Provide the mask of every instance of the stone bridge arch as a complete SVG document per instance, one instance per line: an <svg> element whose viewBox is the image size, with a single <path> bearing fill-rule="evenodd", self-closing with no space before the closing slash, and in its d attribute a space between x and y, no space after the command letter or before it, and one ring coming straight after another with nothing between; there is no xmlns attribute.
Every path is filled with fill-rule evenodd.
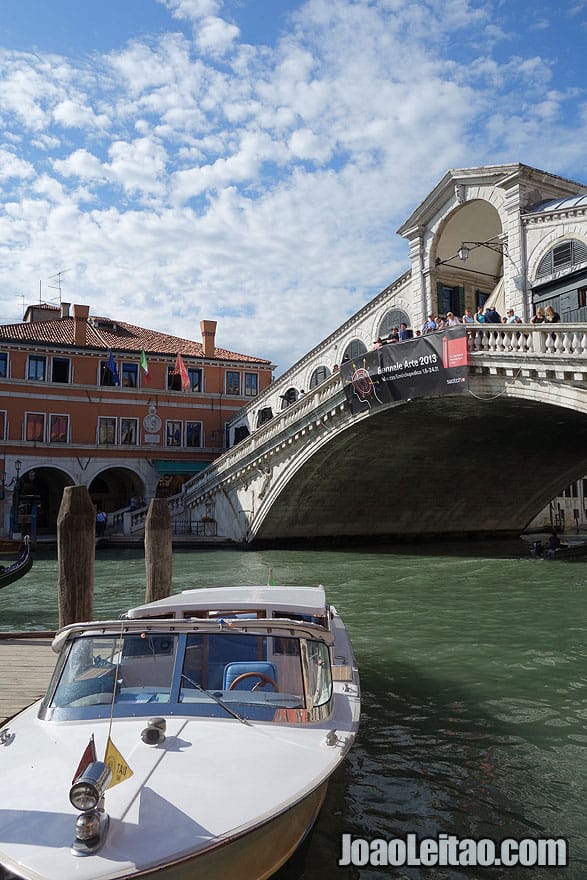
<svg viewBox="0 0 587 880"><path fill-rule="evenodd" d="M248 540L263 541L357 537L388 536L393 539L461 535L518 535L541 509L564 487L587 472L587 392L581 410L576 408L576 395L561 394L560 386L542 382L539 388L518 387L506 395L493 393L486 381L473 383L479 393L443 398L426 398L392 405L368 416L348 420L337 429L316 428L321 438L295 454L286 468L276 467L273 481L267 469L259 510L251 519Z"/></svg>

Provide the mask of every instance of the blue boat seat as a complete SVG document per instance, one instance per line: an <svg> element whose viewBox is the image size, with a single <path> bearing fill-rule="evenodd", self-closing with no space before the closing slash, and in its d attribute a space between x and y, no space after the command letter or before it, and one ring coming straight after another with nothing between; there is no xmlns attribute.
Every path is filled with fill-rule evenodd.
<svg viewBox="0 0 587 880"><path fill-rule="evenodd" d="M266 661L259 661L257 662L248 661L244 662L233 662L226 665L224 669L223 684L223 690L228 690L233 682L241 675L248 673L260 673L276 681L277 675L275 667L273 663ZM251 690L257 685L263 686L263 680L256 675L251 675L239 682L234 689L237 690ZM270 688L270 685L265 685Z"/></svg>

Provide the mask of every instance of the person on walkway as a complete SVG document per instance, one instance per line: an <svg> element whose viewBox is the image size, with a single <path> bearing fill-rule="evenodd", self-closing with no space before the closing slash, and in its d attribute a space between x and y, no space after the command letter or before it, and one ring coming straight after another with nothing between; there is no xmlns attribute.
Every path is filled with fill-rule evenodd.
<svg viewBox="0 0 587 880"><path fill-rule="evenodd" d="M485 319L485 323L501 323L501 317L497 311L493 306L490 306L485 309L484 317Z"/></svg>
<svg viewBox="0 0 587 880"><path fill-rule="evenodd" d="M505 316L504 322L509 324L514 323L520 324L523 323L521 318L515 314L515 312L513 309L509 308L506 313L506 318Z"/></svg>
<svg viewBox="0 0 587 880"><path fill-rule="evenodd" d="M483 313L483 307L479 306L474 316L474 322L479 323L485 323L485 317Z"/></svg>
<svg viewBox="0 0 587 880"><path fill-rule="evenodd" d="M544 323L546 319L544 310L542 307L538 307L535 314L531 320L531 324L539 324Z"/></svg>
<svg viewBox="0 0 587 880"><path fill-rule="evenodd" d="M97 511L96 518L96 535L99 537L103 536L105 533L107 521L107 516L106 512L101 509Z"/></svg>
<svg viewBox="0 0 587 880"><path fill-rule="evenodd" d="M474 323L474 319L471 308L467 307L462 317L462 323L469 324Z"/></svg>
<svg viewBox="0 0 587 880"><path fill-rule="evenodd" d="M545 323L556 323L560 322L560 317L559 313L555 312L552 306L548 305L545 310Z"/></svg>
<svg viewBox="0 0 587 880"><path fill-rule="evenodd" d="M452 327L460 325L461 321L452 311L447 312L446 327Z"/></svg>
<svg viewBox="0 0 587 880"><path fill-rule="evenodd" d="M435 331L437 328L437 324L433 315L429 315L427 320L422 328L422 335L425 335Z"/></svg>

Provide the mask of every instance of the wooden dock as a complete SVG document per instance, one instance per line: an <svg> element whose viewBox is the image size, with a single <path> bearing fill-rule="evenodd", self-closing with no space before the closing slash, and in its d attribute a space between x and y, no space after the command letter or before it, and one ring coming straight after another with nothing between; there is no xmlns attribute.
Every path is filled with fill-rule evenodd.
<svg viewBox="0 0 587 880"><path fill-rule="evenodd" d="M47 633L0 633L0 725L43 695L49 682L57 657L51 648L51 634Z"/></svg>

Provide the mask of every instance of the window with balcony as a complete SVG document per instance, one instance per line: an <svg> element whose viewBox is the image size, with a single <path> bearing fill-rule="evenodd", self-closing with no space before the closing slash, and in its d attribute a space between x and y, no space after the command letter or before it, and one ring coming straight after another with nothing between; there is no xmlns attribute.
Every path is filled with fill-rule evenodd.
<svg viewBox="0 0 587 880"><path fill-rule="evenodd" d="M138 439L138 420L133 418L120 418L120 441L122 445L137 445Z"/></svg>
<svg viewBox="0 0 587 880"><path fill-rule="evenodd" d="M440 314L445 314L450 311L459 316L463 314L465 306L464 297L464 287L460 286L449 286L438 282L437 287L438 310Z"/></svg>
<svg viewBox="0 0 587 880"><path fill-rule="evenodd" d="M240 395L240 373L235 371L226 371L226 394L235 395Z"/></svg>
<svg viewBox="0 0 587 880"><path fill-rule="evenodd" d="M258 393L258 375L255 373L244 373L244 392L245 396L255 397Z"/></svg>
<svg viewBox="0 0 587 880"><path fill-rule="evenodd" d="M45 415L41 413L25 413L25 439L29 442L44 442L45 426Z"/></svg>
<svg viewBox="0 0 587 880"><path fill-rule="evenodd" d="M98 417L98 445L114 445L116 441L116 417Z"/></svg>
<svg viewBox="0 0 587 880"><path fill-rule="evenodd" d="M185 446L190 447L201 447L202 443L202 422L186 422Z"/></svg>
<svg viewBox="0 0 587 880"><path fill-rule="evenodd" d="M39 381L44 381L46 377L46 357L39 355L29 355L27 375L28 380Z"/></svg>
<svg viewBox="0 0 587 880"><path fill-rule="evenodd" d="M136 388L138 384L138 364L134 363L123 363L122 366L121 381L122 387L132 388Z"/></svg>
<svg viewBox="0 0 587 880"><path fill-rule="evenodd" d="M167 421L166 426L166 446L171 447L180 447L182 444L182 421Z"/></svg>
<svg viewBox="0 0 587 880"><path fill-rule="evenodd" d="M107 362L103 361L100 364L100 385L102 386L111 387L119 384L119 378L116 372L109 366ZM111 361L111 366L116 367L115 363Z"/></svg>
<svg viewBox="0 0 587 880"><path fill-rule="evenodd" d="M62 357L53 357L51 365L51 381L55 383L69 383L70 379L70 359Z"/></svg>
<svg viewBox="0 0 587 880"><path fill-rule="evenodd" d="M187 370L190 383L190 390L193 392L199 392L203 391L203 373L202 369L198 368L189 368Z"/></svg>
<svg viewBox="0 0 587 880"><path fill-rule="evenodd" d="M167 384L168 390L181 391L182 387L181 376L176 372L174 367L170 366L168 369L168 374Z"/></svg>
<svg viewBox="0 0 587 880"><path fill-rule="evenodd" d="M66 415L56 414L50 416L50 443L68 443L69 423L69 417Z"/></svg>

